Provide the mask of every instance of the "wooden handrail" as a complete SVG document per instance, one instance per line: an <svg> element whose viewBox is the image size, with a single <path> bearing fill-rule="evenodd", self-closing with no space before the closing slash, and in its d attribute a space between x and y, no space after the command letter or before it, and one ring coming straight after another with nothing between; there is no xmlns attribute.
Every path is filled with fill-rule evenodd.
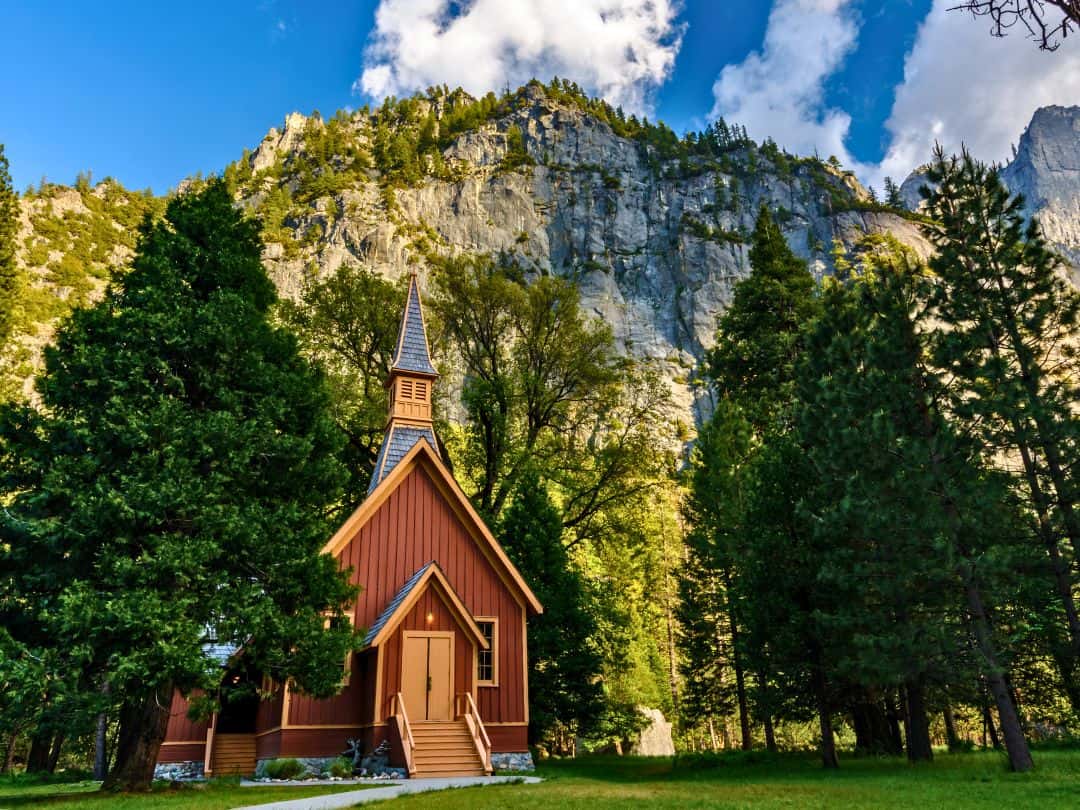
<svg viewBox="0 0 1080 810"><path fill-rule="evenodd" d="M408 718L402 693L398 692L391 697L391 715L395 718L398 725L399 736L402 740L406 763L406 769L410 776L414 775L416 771L414 760L415 742Z"/></svg>
<svg viewBox="0 0 1080 810"><path fill-rule="evenodd" d="M484 726L474 699L471 693L466 692L458 695L458 699L463 699L464 709L462 713L472 734L474 744L481 759L484 767L485 773L490 774L492 770L491 761L491 743Z"/></svg>

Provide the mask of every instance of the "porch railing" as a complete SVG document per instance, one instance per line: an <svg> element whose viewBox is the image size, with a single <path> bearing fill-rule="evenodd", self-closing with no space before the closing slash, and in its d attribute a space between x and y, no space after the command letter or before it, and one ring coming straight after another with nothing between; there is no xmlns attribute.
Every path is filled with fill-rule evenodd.
<svg viewBox="0 0 1080 810"><path fill-rule="evenodd" d="M485 773L490 775L492 771L491 756L491 744L474 699L471 693L466 692L458 694L456 710L457 715L463 717L469 730L478 754L482 762Z"/></svg>
<svg viewBox="0 0 1080 810"><path fill-rule="evenodd" d="M414 759L415 743L406 710L402 693L398 692L391 699L391 714L395 720L404 752L406 768L409 775L413 776L417 772Z"/></svg>

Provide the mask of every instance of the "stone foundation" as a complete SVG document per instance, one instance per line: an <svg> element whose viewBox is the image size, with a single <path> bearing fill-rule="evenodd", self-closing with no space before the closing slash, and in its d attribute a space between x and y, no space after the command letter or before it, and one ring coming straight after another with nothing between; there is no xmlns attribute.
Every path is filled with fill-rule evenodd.
<svg viewBox="0 0 1080 810"><path fill-rule="evenodd" d="M491 756L492 767L494 771L535 771L535 765L532 756L530 752L511 752L509 753L492 753Z"/></svg>
<svg viewBox="0 0 1080 810"><path fill-rule="evenodd" d="M200 780L204 778L204 761L185 761L170 763L160 763L155 766L154 779L173 781L185 781Z"/></svg>

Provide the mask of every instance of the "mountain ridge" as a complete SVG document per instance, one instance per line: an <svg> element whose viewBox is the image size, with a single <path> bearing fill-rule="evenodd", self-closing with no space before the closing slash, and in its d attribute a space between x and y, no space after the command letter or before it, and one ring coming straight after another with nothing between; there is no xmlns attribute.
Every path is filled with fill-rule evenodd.
<svg viewBox="0 0 1080 810"><path fill-rule="evenodd" d="M283 296L296 298L307 281L347 262L362 263L391 278L427 264L434 256L461 253L490 254L518 265L527 276L557 272L578 282L585 310L609 323L623 353L662 368L682 418L699 423L712 411L706 388L694 384L698 364L713 342L717 317L730 299L733 285L749 272L747 239L760 205L770 206L795 252L807 259L817 277L831 272L834 244L849 247L866 233L890 233L925 257L931 248L919 231L918 214L882 205L836 162L790 155L770 140L754 144L738 126L722 122L680 138L663 125L640 121L582 93L574 84L557 80L548 85L533 81L514 93L477 99L445 88L326 119L294 113L221 173L241 204L263 218L266 268ZM24 198L23 260L40 285L52 283L66 250L47 239L77 209L70 190L59 187ZM1017 154L1030 156L1011 181L1036 192L1027 199L1041 219L1069 194L1068 183L1046 184L1043 155L1055 155L1066 126L1051 114L1047 126L1028 127ZM79 299L88 300L101 285L101 256L120 264L129 246L117 244L109 252L96 247L91 286ZM1080 209L1053 224L1059 237L1072 240L1080 228ZM133 194L123 210L151 213L157 202ZM194 177L178 191L202 182Z"/></svg>

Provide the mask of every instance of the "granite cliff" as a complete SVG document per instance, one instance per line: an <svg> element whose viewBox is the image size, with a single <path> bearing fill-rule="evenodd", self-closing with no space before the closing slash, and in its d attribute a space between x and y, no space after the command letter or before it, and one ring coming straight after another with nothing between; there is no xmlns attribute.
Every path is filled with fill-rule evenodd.
<svg viewBox="0 0 1080 810"><path fill-rule="evenodd" d="M831 272L834 245L850 245L866 233L889 232L924 256L928 249L912 210L885 207L834 161L790 155L770 141L758 145L727 123L681 139L664 126L629 118L565 83L545 86L534 82L503 98L472 99L460 91L436 88L423 95L325 119L294 113L223 172L239 202L265 219L266 267L283 295L296 297L306 281L348 262L363 263L391 277L426 265L435 254L496 254L533 274L562 274L578 281L586 309L610 324L623 352L658 365L669 380L682 418L701 420L711 409L702 388L693 385L697 364L713 342L717 317L730 299L733 284L749 272L747 240L760 205L770 206L791 244L819 276ZM78 301L94 297L105 263L123 263L134 240L118 237L130 229L133 215L158 207L147 195L121 194L114 182L90 188L49 187L24 198L23 259L38 284ZM1030 213L1038 216L1049 238L1076 265L1080 264L1080 108L1050 107L1037 112L1004 176L1012 189L1024 193ZM79 296L69 294L77 246L88 280ZM93 220L81 242L64 236L65 225ZM919 181L913 176L903 188L913 207Z"/></svg>

